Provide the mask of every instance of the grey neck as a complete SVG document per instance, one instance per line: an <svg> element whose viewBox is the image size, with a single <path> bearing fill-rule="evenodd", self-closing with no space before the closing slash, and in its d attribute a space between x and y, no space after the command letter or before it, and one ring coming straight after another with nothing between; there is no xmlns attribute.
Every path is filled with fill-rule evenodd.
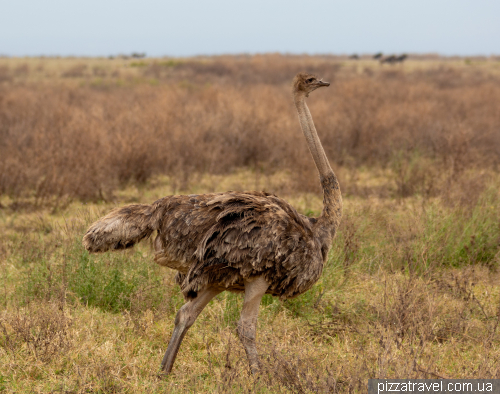
<svg viewBox="0 0 500 394"><path fill-rule="evenodd" d="M340 223L342 212L342 199L339 182L330 165L318 136L310 113L305 101L305 95L297 91L294 95L294 100L298 113L300 124L307 142L310 151L312 155L320 176L320 180L323 191L323 211L317 222L317 227L322 230L327 229L329 234L327 238L326 244L330 244L333 236Z"/></svg>
<svg viewBox="0 0 500 394"><path fill-rule="evenodd" d="M294 100L298 115L300 124L310 151L319 173L321 179L325 178L333 174L333 171L329 163L315 128L312 117L305 101L305 94L299 92L294 93Z"/></svg>

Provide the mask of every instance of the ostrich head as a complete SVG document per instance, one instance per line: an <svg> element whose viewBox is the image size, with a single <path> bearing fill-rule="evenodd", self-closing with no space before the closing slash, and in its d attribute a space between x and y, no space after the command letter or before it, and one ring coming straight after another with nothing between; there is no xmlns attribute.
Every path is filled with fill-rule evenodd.
<svg viewBox="0 0 500 394"><path fill-rule="evenodd" d="M293 81L293 93L304 93L307 98L310 93L318 88L325 86L330 86L330 83L324 82L320 79L319 79L314 75L303 72L296 75Z"/></svg>

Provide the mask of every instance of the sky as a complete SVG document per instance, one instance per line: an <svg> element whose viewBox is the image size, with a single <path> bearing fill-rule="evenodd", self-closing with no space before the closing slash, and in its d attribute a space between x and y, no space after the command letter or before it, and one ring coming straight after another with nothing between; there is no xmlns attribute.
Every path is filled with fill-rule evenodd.
<svg viewBox="0 0 500 394"><path fill-rule="evenodd" d="M303 54L367 54L381 51L385 53L438 53L444 55L500 55L500 0L251 0L138 0L0 0L0 54L10 56L105 56L143 51L149 56L181 56L275 52Z"/></svg>

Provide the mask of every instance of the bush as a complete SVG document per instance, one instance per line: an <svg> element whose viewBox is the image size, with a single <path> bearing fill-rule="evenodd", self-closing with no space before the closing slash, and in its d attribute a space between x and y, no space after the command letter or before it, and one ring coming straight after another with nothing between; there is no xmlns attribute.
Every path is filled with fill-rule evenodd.
<svg viewBox="0 0 500 394"><path fill-rule="evenodd" d="M148 309L155 310L165 301L166 289L160 267L156 266L151 259L144 258L140 252L108 253L101 255L91 255L82 248L78 239L73 246L65 253L62 262L56 263L43 259L27 271L26 277L19 289L20 294L26 299L40 299L51 300L65 298L90 306L97 307L105 311L115 312L130 311L133 307L135 312ZM140 306L136 303L140 300Z"/></svg>

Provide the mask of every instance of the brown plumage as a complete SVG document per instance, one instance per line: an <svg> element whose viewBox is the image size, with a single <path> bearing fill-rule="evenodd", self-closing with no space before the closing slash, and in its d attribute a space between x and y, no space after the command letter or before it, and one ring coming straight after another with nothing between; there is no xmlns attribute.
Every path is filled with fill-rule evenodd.
<svg viewBox="0 0 500 394"><path fill-rule="evenodd" d="M83 246L92 253L127 248L157 232L154 242L155 262L179 271L175 278L188 302L178 311L174 332L162 364L163 371L169 374L184 335L206 304L216 295L225 290L246 293L238 329L238 333L247 353L252 371L257 372L259 363L255 343L255 329L259 303L264 293L287 299L309 290L320 276L342 214L342 201L338 181L329 164L318 137L305 99L314 89L330 85L307 73L298 73L293 82L294 99L303 132L318 170L324 195L324 207L320 218L309 218L300 214L288 203L275 195L257 191L220 193L197 195L180 195L164 197L150 205L137 204L115 209L92 225L83 238Z"/></svg>

